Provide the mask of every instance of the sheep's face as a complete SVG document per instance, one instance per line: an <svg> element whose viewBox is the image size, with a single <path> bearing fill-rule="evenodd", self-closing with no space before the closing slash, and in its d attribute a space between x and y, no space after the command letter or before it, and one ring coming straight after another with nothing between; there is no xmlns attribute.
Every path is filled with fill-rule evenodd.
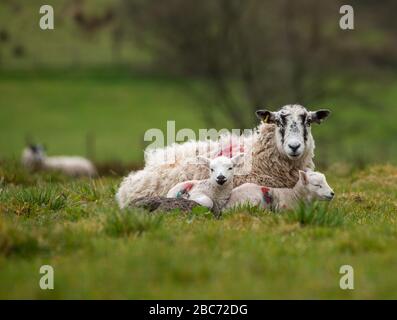
<svg viewBox="0 0 397 320"><path fill-rule="evenodd" d="M324 174L317 172L310 171L306 172L302 171L299 171L300 178L299 176L300 181L306 190L307 192L308 200L332 200L334 196L334 192L327 182Z"/></svg>
<svg viewBox="0 0 397 320"><path fill-rule="evenodd" d="M278 150L292 160L298 160L309 150L313 149L314 143L311 133L311 123L320 123L330 114L330 110L320 110L312 112L309 111L301 105L286 105L277 112L273 112L266 110L258 110L256 113L260 119L267 123L272 123L276 125L275 137Z"/></svg>
<svg viewBox="0 0 397 320"><path fill-rule="evenodd" d="M234 171L235 166L238 164L243 155L239 154L231 158L223 156L218 157L212 160L204 157L199 156L199 159L208 165L210 170L210 180L219 185L223 185L226 183L233 181Z"/></svg>
<svg viewBox="0 0 397 320"><path fill-rule="evenodd" d="M40 167L45 157L45 152L43 147L39 145L31 145L24 149L23 156L23 162L29 167L33 169L36 169Z"/></svg>

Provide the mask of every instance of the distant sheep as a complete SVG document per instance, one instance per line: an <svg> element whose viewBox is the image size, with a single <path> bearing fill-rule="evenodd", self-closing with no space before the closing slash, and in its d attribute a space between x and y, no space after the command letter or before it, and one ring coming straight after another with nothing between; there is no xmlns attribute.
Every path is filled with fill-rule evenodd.
<svg viewBox="0 0 397 320"><path fill-rule="evenodd" d="M215 215L219 215L221 211L229 200L233 187L233 174L234 168L238 163L243 154L239 154L234 157L230 158L223 156L218 157L212 160L208 158L199 156L198 159L205 163L209 171L210 176L208 179L200 180L192 180L179 183L168 191L167 198L182 198L192 200L203 206L207 207L213 211Z"/></svg>
<svg viewBox="0 0 397 320"><path fill-rule="evenodd" d="M47 157L42 146L36 145L30 145L23 150L22 157L21 161L24 167L32 171L53 171L60 172L66 175L76 177L80 176L84 176L93 177L97 175L96 169L92 162L82 157L76 156L57 156Z"/></svg>
<svg viewBox="0 0 397 320"><path fill-rule="evenodd" d="M332 200L334 196L334 192L328 184L324 175L318 172L308 171L309 172L299 171L299 180L293 188L272 188L260 186L252 183L247 183L233 189L229 200L225 207L225 210L237 207L246 204L276 211L296 209L300 202L309 203L316 200Z"/></svg>
<svg viewBox="0 0 397 320"><path fill-rule="evenodd" d="M300 105L287 105L276 112L264 110L259 110L255 113L263 121L252 134L239 136L232 134L223 134L218 141L191 141L181 144L175 144L165 148L148 151L145 158L146 164L145 169L132 173L122 181L116 196L120 208L125 208L132 202L140 197L165 196L170 188L180 182L190 180L201 180L209 178L207 169L196 165L192 165L190 160L196 156L198 150L207 150L207 153L199 154L213 158L219 155L231 156L239 152L244 152L247 160L251 157L252 168L247 174L234 176L234 185L238 186L244 183L249 182L272 187L286 187L291 188L297 183L299 170L314 169L313 161L315 144L311 132L311 123L321 123L331 112L327 110L320 110L312 112ZM173 163L166 163L164 159L174 158Z"/></svg>

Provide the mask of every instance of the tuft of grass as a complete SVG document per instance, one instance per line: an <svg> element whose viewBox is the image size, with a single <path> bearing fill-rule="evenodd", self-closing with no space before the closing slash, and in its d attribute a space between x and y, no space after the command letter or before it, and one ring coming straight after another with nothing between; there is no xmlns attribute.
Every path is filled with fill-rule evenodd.
<svg viewBox="0 0 397 320"><path fill-rule="evenodd" d="M48 209L53 211L57 211L62 209L66 207L67 203L67 198L66 194L62 193L58 189L48 188L36 188L33 187L20 190L15 194L15 198L17 202L23 205L36 206Z"/></svg>
<svg viewBox="0 0 397 320"><path fill-rule="evenodd" d="M99 200L101 195L99 189L98 182L94 180L90 180L89 182L85 184L77 183L73 183L71 189L72 187L72 192L76 194L76 198L80 200L91 202L94 202Z"/></svg>
<svg viewBox="0 0 397 320"><path fill-rule="evenodd" d="M33 186L44 183L58 183L70 181L72 178L62 174L58 172L31 172L24 168L15 157L10 160L4 160L0 159L0 187L10 185Z"/></svg>
<svg viewBox="0 0 397 320"><path fill-rule="evenodd" d="M344 222L344 216L339 209L335 208L331 209L327 203L316 202L312 204L306 204L302 203L296 210L288 212L286 216L288 221L293 222L298 222L301 226L310 225L319 226L334 227L341 226Z"/></svg>
<svg viewBox="0 0 397 320"><path fill-rule="evenodd" d="M239 205L225 212L226 215L237 214L242 212L247 213L253 216L257 216L258 217L268 213L268 214L272 215L274 214L269 211L265 210L262 208L258 206L255 206L249 203L246 204L240 205Z"/></svg>
<svg viewBox="0 0 397 320"><path fill-rule="evenodd" d="M146 232L157 229L161 225L163 217L162 215L149 214L145 211L136 209L132 210L130 209L122 212L118 211L113 211L109 212L107 216L105 221L104 230L106 234L115 237L119 237L133 235L141 235Z"/></svg>

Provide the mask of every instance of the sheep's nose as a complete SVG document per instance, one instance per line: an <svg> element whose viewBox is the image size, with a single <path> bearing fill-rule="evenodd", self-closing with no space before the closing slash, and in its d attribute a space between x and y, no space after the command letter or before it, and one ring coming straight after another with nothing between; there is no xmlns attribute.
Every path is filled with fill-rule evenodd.
<svg viewBox="0 0 397 320"><path fill-rule="evenodd" d="M294 153L300 148L301 144L299 143L295 143L293 144L288 144L288 146Z"/></svg>
<svg viewBox="0 0 397 320"><path fill-rule="evenodd" d="M334 197L335 193L333 192L331 192L331 196Z"/></svg>

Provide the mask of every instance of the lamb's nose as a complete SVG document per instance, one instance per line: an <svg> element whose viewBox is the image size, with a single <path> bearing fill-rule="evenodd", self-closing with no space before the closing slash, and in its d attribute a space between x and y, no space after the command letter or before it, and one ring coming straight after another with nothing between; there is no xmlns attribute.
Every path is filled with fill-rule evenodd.
<svg viewBox="0 0 397 320"><path fill-rule="evenodd" d="M223 185L226 181L226 177L222 175L219 175L217 178L217 183L221 185Z"/></svg>
<svg viewBox="0 0 397 320"><path fill-rule="evenodd" d="M301 145L300 143L296 143L294 144L288 144L288 146L294 153L298 150Z"/></svg>
<svg viewBox="0 0 397 320"><path fill-rule="evenodd" d="M333 192L331 192L331 196L334 197L335 193Z"/></svg>

